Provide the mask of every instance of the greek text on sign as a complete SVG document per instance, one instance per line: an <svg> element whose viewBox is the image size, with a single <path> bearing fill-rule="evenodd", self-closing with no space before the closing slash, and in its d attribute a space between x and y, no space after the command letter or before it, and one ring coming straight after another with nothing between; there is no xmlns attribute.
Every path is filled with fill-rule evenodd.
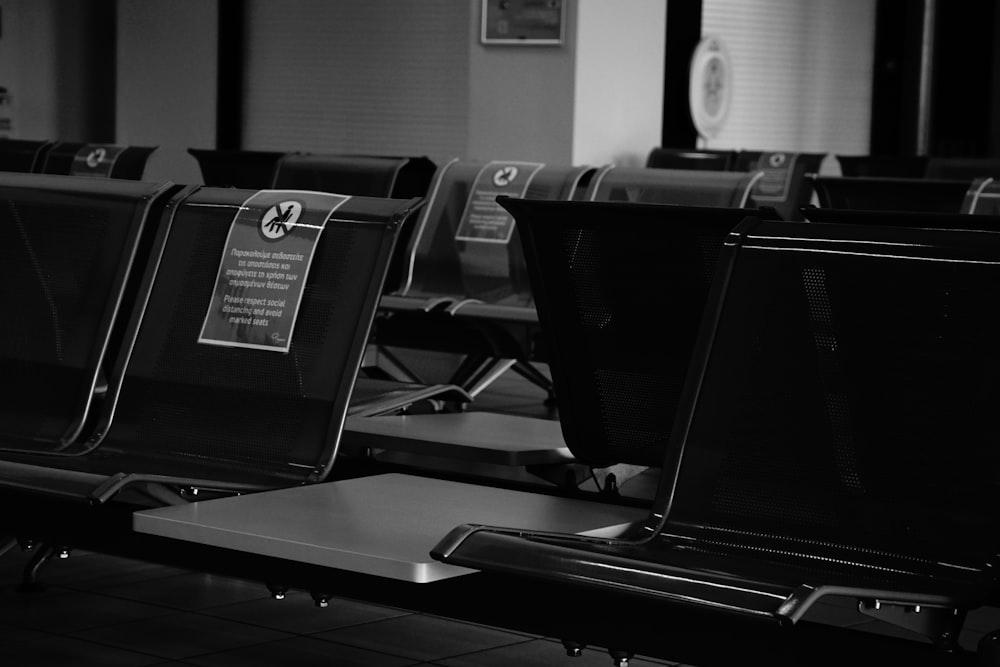
<svg viewBox="0 0 1000 667"><path fill-rule="evenodd" d="M214 288L198 343L284 352L289 350L303 290L319 236L333 212L351 197L327 193L285 190L262 190L250 197L240 208L230 227Z"/></svg>
<svg viewBox="0 0 1000 667"><path fill-rule="evenodd" d="M461 241L508 244L512 238L514 226L514 218L495 201L500 194L515 197L524 197L533 177L545 165L541 163L523 162L505 162L493 161L486 164L477 175L473 183L455 235L456 240Z"/></svg>

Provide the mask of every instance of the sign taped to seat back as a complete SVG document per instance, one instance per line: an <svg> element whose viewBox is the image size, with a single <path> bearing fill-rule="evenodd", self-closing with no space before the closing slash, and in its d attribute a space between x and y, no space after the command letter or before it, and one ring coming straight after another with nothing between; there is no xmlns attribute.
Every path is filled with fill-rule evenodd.
<svg viewBox="0 0 1000 667"><path fill-rule="evenodd" d="M541 163L491 161L480 170L473 184L455 235L455 240L489 243L508 244L513 236L514 218L495 201L500 194L523 198L533 177L545 165Z"/></svg>
<svg viewBox="0 0 1000 667"><path fill-rule="evenodd" d="M350 196L318 192L283 190L261 190L246 200L231 224L210 302L198 343L284 352L289 350L301 298L317 242L327 220Z"/></svg>
<svg viewBox="0 0 1000 667"><path fill-rule="evenodd" d="M86 144L77 151L70 168L70 174L78 176L109 177L119 156L125 150L126 146L106 144Z"/></svg>
<svg viewBox="0 0 1000 667"><path fill-rule="evenodd" d="M756 184L753 195L757 201L768 201L783 202L788 198L796 163L799 157L796 153L769 152L762 154L758 160L757 169L763 171L763 176Z"/></svg>

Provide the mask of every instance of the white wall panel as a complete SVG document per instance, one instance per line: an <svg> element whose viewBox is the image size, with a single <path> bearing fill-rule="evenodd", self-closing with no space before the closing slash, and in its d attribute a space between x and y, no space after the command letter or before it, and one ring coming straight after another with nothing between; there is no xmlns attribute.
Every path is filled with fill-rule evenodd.
<svg viewBox="0 0 1000 667"><path fill-rule="evenodd" d="M709 147L851 153L868 153L874 53L875 0L704 0L702 35L718 35L727 46L733 65L732 98L729 115L722 130L705 145Z"/></svg>
<svg viewBox="0 0 1000 667"><path fill-rule="evenodd" d="M298 150L403 155L427 155L435 160L465 153L468 135L468 40L471 4L452 0L252 0L247 3L247 21L243 148L261 150Z"/></svg>

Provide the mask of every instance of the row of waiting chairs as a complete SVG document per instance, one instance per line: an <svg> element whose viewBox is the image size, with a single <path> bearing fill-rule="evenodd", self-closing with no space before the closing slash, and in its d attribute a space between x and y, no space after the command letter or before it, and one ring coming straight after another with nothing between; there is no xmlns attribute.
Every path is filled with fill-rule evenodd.
<svg viewBox="0 0 1000 667"><path fill-rule="evenodd" d="M584 614L596 624L612 625L634 605L662 617L689 610L703 620L733 616L785 628L788 642L818 604L831 596L856 600L859 619L873 617L915 633L916 665L969 657L958 641L967 612L996 602L996 458L991 407L1000 393L994 374L999 317L991 308L1000 260L999 221L992 216L918 213L846 223L781 221L758 209L500 198L520 227L543 333L549 338L562 430L576 457L600 465L622 461L661 469L659 487L648 512L614 536L532 529L531 518L514 512L523 490L495 497L491 491L442 485L452 512L470 519L446 535L427 534L433 560L479 576L460 584L467 600L479 590L491 590L490 606L509 603L489 582L526 595L520 581L539 584L537 597L519 598L521 606L548 605L540 596L581 589L601 601ZM256 497L252 506L275 512L235 549L274 557L313 559L309 545L322 543L320 566L349 571L365 559L336 541L370 523L373 534L399 523L364 513L365 507L331 508L322 534L301 534L288 527L298 498L313 497L316 487ZM146 532L225 546L232 533L249 530L245 517L213 513L210 502L197 515L182 507L138 512L135 523ZM415 493L379 510L401 515L438 510L429 497ZM475 522L478 494L509 506L504 524ZM842 630L837 646L814 646L809 661L818 665L856 643L851 630ZM386 489L374 479L335 482L325 499L355 500L349 488ZM630 637L660 635L646 620ZM980 649L985 664L997 664L989 640ZM598 513L590 501L572 506L579 513ZM239 508L242 499L227 498L220 507Z"/></svg>
<svg viewBox="0 0 1000 667"><path fill-rule="evenodd" d="M1000 391L993 371L1000 319L991 307L1000 265L997 217L905 212L881 225L880 211L848 224L767 220L756 213L635 207L628 214L614 206L511 201L534 271L540 321L567 353L554 367L563 411L568 444L583 456L661 465L660 487L648 516L614 539L474 524L458 527L432 550L441 561L493 573L619 593L623 599L649 598L669 608L709 609L794 626L826 595L854 598L860 612L909 629L945 656L955 651L967 610L996 602L998 542L995 536L997 467L992 408ZM679 347L691 350L690 367L678 386L669 386L648 371L666 367L658 352ZM704 287L706 237L724 235L710 290ZM572 311L586 281L593 285L585 313ZM687 304L704 313L692 335ZM650 353L648 367L629 353L640 345ZM579 369L590 362L610 359L622 366Z"/></svg>
<svg viewBox="0 0 1000 667"><path fill-rule="evenodd" d="M860 154L846 154L834 153L833 157L843 176L854 177L950 179L965 180L982 177L1000 177L1000 159L981 157L976 158L964 157L916 155ZM646 159L646 166L657 168L696 169L719 171L746 171L758 168L763 151L754 150L656 147L651 150Z"/></svg>
<svg viewBox="0 0 1000 667"><path fill-rule="evenodd" d="M433 550L436 559L475 569L569 581L794 623L823 595L832 593L879 601L883 617L919 606L934 619L923 631L949 649L963 614L992 592L992 542L974 527L990 524L988 424L984 424L993 390L988 378L961 384L974 358L986 372L996 322L978 307L996 261L993 233L946 229L988 225L990 216L917 219L925 231L882 225L811 225L774 220L754 209L619 202L567 202L507 198L500 201L518 222L540 322L550 339L553 373L565 439L581 461L661 466L666 473L650 517L636 524L638 538L607 541L526 534L522 531L464 527ZM291 353L258 360L262 353L198 344L197 339L231 221L252 192L156 184L120 184L10 176L8 198L9 224L22 243L11 251L23 272L38 279L37 299L28 304L49 327L10 335L15 345L29 339L44 369L48 353L60 358L83 343L64 335L60 304L82 302L76 277L54 280L38 260L51 227L26 221L31 210L49 211L60 192L68 209L82 210L96 197L127 203L121 217L154 227L113 263L111 311L134 308L127 318L115 317L94 345L105 358L82 384L100 403L92 440L59 442L57 458L15 451L4 457L5 486L99 503L137 485L158 498L172 489L256 490L321 482L328 473L383 284L394 234L418 207L416 202L352 197L327 224L316 261L333 273L311 273ZM86 257L87 242L103 234L92 208L81 220L69 265L55 264L69 272ZM930 445L951 435L964 456L942 463ZM539 267L579 272L575 280L560 282ZM708 578L688 556L693 553L717 564ZM583 318L583 336L561 329L571 317ZM820 442L821 461L795 444ZM143 276L113 281L132 262ZM633 572L625 580L593 575L605 571ZM912 490L930 486L942 494L931 499ZM663 327L664 312L677 313L675 326ZM668 273L656 280L643 274L652 267ZM15 371L30 383L34 365ZM889 427L913 423L900 437ZM669 368L674 370L652 378L647 370ZM319 457L302 448L322 443ZM335 300L322 286L340 286ZM970 530L938 530L943 523Z"/></svg>
<svg viewBox="0 0 1000 667"><path fill-rule="evenodd" d="M149 157L157 150L157 146L141 146L86 142L41 140L1 139L0 144L0 171L103 177L131 180L142 180Z"/></svg>

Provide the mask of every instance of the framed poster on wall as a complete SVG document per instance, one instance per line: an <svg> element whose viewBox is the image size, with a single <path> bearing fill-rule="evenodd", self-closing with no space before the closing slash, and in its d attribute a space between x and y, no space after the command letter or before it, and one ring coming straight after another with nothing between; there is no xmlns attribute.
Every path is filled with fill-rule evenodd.
<svg viewBox="0 0 1000 667"><path fill-rule="evenodd" d="M561 45L564 39L565 9L565 0L482 0L482 15L481 42L485 45Z"/></svg>

